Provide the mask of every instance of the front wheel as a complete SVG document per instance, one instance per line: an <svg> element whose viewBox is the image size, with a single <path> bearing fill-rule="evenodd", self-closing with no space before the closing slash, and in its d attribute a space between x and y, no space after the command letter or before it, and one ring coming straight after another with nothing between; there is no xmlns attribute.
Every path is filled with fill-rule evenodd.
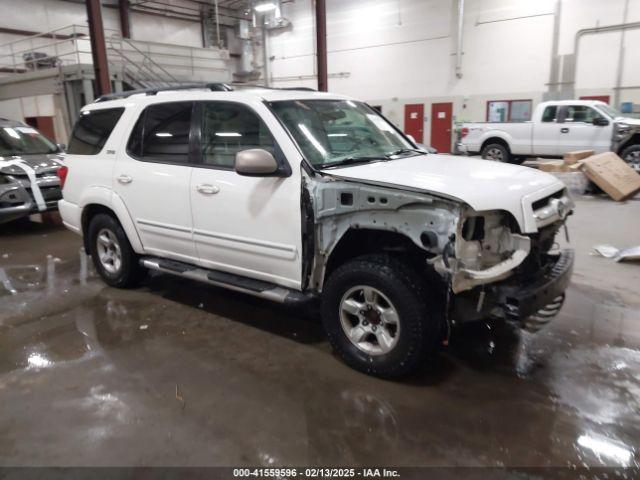
<svg viewBox="0 0 640 480"><path fill-rule="evenodd" d="M331 274L325 285L322 300L322 312L323 322L330 343L337 354L350 366L365 373L388 378L403 376L415 369L428 352L434 349L440 333L438 311L434 298L423 279L407 263L387 255L369 255L358 258L343 265Z"/></svg>
<svg viewBox="0 0 640 480"><path fill-rule="evenodd" d="M627 163L635 170L640 173L640 145L633 145L624 149L624 150L621 154L621 158Z"/></svg>
<svg viewBox="0 0 640 480"><path fill-rule="evenodd" d="M508 148L502 144L498 143L493 143L485 146L482 150L481 155L483 159L501 162L507 163L511 163L511 156Z"/></svg>

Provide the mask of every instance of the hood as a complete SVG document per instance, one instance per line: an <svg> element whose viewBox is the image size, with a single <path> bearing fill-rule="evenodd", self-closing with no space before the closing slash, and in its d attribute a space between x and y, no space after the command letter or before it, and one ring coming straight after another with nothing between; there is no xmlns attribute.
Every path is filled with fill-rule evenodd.
<svg viewBox="0 0 640 480"><path fill-rule="evenodd" d="M625 123L636 128L640 127L640 119L628 117L618 117L614 120L619 123Z"/></svg>
<svg viewBox="0 0 640 480"><path fill-rule="evenodd" d="M339 178L426 192L464 202L477 211L490 210L505 210L511 213L524 231L531 230L531 219L525 218L525 211L532 216L531 206L533 202L564 188L564 184L553 175L526 167L467 157L440 154L415 156L396 160L325 170L326 174Z"/></svg>
<svg viewBox="0 0 640 480"><path fill-rule="evenodd" d="M5 174L19 176L27 175L27 174L20 164L16 165L8 165L8 163L17 160L22 162L35 171L36 175L54 173L62 163L62 156L55 154L36 154L34 155L13 156L7 157L0 157L0 173Z"/></svg>

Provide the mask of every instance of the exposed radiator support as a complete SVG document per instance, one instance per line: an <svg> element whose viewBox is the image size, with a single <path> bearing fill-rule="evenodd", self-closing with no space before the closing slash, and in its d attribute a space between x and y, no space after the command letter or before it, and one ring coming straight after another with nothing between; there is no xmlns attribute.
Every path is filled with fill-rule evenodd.
<svg viewBox="0 0 640 480"><path fill-rule="evenodd" d="M458 0L457 5L457 34L456 57L456 78L462 78L462 48L463 38L464 16L464 0Z"/></svg>

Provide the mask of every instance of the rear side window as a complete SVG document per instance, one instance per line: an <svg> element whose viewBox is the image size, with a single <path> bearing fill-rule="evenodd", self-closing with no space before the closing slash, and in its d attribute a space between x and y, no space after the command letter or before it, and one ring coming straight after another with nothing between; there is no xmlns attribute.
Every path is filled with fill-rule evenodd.
<svg viewBox="0 0 640 480"><path fill-rule="evenodd" d="M173 163L189 163L189 140L193 102L173 102L148 106L141 114L133 130L126 150L133 156L143 160Z"/></svg>
<svg viewBox="0 0 640 480"><path fill-rule="evenodd" d="M557 110L557 106L547 106L544 111L542 117L542 122L548 122L546 123L555 122L556 120Z"/></svg>
<svg viewBox="0 0 640 480"><path fill-rule="evenodd" d="M113 108L107 109L87 111L82 112L80 117L76 123L73 130L67 151L69 154L86 155L96 155L101 151L125 109L123 108Z"/></svg>

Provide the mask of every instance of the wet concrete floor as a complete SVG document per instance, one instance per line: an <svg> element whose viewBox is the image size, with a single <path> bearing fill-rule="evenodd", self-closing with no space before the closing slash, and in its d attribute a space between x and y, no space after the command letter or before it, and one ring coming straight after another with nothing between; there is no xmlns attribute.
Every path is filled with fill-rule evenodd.
<svg viewBox="0 0 640 480"><path fill-rule="evenodd" d="M640 285L640 265L622 265L588 255L591 246L604 240L622 246L640 242L640 200L617 205L605 199L580 200L578 212L571 220L571 235L576 239L578 266L564 309L551 325L538 334L521 334L501 325L474 325L457 331L452 343L411 378L391 383L352 371L332 355L313 309L289 310L270 303L170 277L151 276L140 289L125 291L105 287L80 251L80 239L61 227L24 222L0 226L0 465L128 465L349 465L636 466L640 459L640 301L633 290ZM603 216L594 230L594 211Z"/></svg>

